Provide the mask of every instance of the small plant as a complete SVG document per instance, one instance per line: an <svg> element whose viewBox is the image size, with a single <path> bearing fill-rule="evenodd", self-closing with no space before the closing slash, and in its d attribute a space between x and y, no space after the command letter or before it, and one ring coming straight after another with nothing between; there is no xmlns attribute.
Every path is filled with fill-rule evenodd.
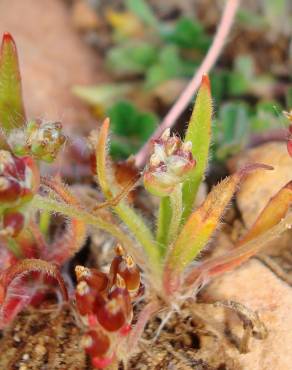
<svg viewBox="0 0 292 370"><path fill-rule="evenodd" d="M0 287L0 327L6 326L25 305L42 301L47 291L56 291L57 283L64 299L74 303L84 332L82 344L96 368L118 368L119 361L125 361L137 350L137 344L149 319L158 311L165 310L169 313L179 309L187 298L195 298L198 291L209 279L238 265L253 255L269 241L279 236L292 225L292 215L289 210L292 200L292 183L288 183L271 199L247 234L237 242L233 250L221 256L202 261L198 258L210 241L221 222L222 217L234 194L246 175L257 170L272 170L270 166L254 163L248 165L223 181L213 188L199 207L194 207L196 196L207 167L211 135L212 103L209 79L204 75L184 141L166 130L161 137L152 143L152 154L147 165L141 174L127 176L122 185L117 181L110 157L107 152L110 121L106 118L101 129L90 134L90 144L94 149L95 165L94 174L105 201L99 205L93 197L90 203L76 197L70 189L57 178L49 179L39 175L38 160L53 161L64 140L59 123L43 123L33 120L27 124L21 98L21 90L15 45L10 35L5 34L3 38L0 67L0 93L1 121L4 132L0 160L1 182L0 192L2 221ZM76 266L77 286L74 296L69 297L59 267L81 248L85 237L87 225L104 230L120 242L108 273L80 266ZM145 189L161 199L155 223L149 224L128 201L127 194L143 178ZM49 244L46 239L47 228L42 226L42 216L57 212L69 219L66 230L62 236L56 235L55 241ZM137 314L136 323L132 326L133 304L137 298L143 298L144 308Z"/></svg>

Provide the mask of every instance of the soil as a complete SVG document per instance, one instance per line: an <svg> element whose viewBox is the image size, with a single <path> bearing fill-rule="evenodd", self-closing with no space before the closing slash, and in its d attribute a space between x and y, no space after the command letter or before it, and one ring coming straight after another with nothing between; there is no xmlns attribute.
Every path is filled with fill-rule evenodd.
<svg viewBox="0 0 292 370"><path fill-rule="evenodd" d="M73 309L67 306L60 307L52 306L45 309L29 309L21 313L10 327L4 331L0 340L1 353L6 355L0 357L0 370L86 370L93 369L88 358L80 347L81 331L76 324ZM137 353L131 360L127 367L128 370L145 370L172 369L187 370L191 369L204 370L240 370L240 366L230 357L226 353L227 340L213 330L208 328L204 322L199 317L193 318L196 307L188 304L178 313L173 314L163 329L157 341L152 341L163 319L158 316L153 318L147 327ZM197 309L198 313L203 309ZM121 364L121 369L125 368Z"/></svg>
<svg viewBox="0 0 292 370"><path fill-rule="evenodd" d="M79 346L81 333L75 322L72 311L69 307L59 307L53 306L46 309L29 309L21 313L10 327L2 333L2 337L0 340L1 353L6 355L0 355L0 370L81 370L90 369L89 363L84 353Z"/></svg>

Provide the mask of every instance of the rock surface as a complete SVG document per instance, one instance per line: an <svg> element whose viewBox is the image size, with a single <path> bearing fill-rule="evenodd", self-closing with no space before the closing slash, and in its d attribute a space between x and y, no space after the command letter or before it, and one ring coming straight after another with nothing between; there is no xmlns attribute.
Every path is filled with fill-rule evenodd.
<svg viewBox="0 0 292 370"><path fill-rule="evenodd" d="M271 142L250 150L245 153L240 155L239 159L236 164L236 168L242 167L245 163L254 163L254 162L267 164L274 167L274 171L257 171L249 175L243 183L237 194L236 198L238 206L245 224L248 228L253 224L259 214L272 196L276 194L285 184L292 180L292 160L287 151L286 143L278 142Z"/></svg>
<svg viewBox="0 0 292 370"><path fill-rule="evenodd" d="M250 345L250 352L246 354L240 354L230 347L231 357L238 361L244 370L270 370L272 369L291 370L292 358L291 346L292 340L292 317L291 313L292 301L292 288L275 276L271 271L256 260L251 260L238 269L230 273L224 275L211 283L204 294L205 299L213 302L228 299L242 303L250 309L257 311L261 319L268 329L268 337L263 340L252 339Z"/></svg>
<svg viewBox="0 0 292 370"><path fill-rule="evenodd" d="M63 1L53 0L44 2L36 0L21 1L17 0L1 0L0 5L0 34L6 31L10 32L15 39L17 44L21 68L25 103L29 117L36 117L60 120L68 126L74 124L84 129L84 122L89 122L90 118L87 110L71 93L72 86L76 84L95 84L101 77L99 60L81 40L73 27L70 14Z"/></svg>

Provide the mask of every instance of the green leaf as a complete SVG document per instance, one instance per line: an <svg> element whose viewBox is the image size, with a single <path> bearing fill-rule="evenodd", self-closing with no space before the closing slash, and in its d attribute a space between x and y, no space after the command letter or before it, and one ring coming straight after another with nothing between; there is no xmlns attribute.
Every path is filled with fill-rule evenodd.
<svg viewBox="0 0 292 370"><path fill-rule="evenodd" d="M250 128L248 107L244 103L238 102L231 102L223 105L219 112L219 116L214 125L213 132L212 130L214 144L212 150L216 159L220 161L225 160L229 156L234 154L244 147L248 140Z"/></svg>
<svg viewBox="0 0 292 370"><path fill-rule="evenodd" d="M158 85L165 81L179 77L190 77L193 73L196 66L194 62L183 59L180 55L178 47L174 45L167 45L162 48L159 55L157 63L151 66L148 70L146 74L145 81L145 87L149 89L155 88Z"/></svg>
<svg viewBox="0 0 292 370"><path fill-rule="evenodd" d="M200 207L193 212L186 222L173 245L171 250L167 257L164 270L164 285L167 292L172 293L178 288L179 278L185 269L198 255L208 242L213 234L220 224L220 221L225 210L242 181L247 174L259 169L267 169L271 171L272 167L261 164L251 164L243 168L231 176L226 178L212 189Z"/></svg>
<svg viewBox="0 0 292 370"><path fill-rule="evenodd" d="M244 94L248 92L252 82L255 77L254 74L254 66L253 59L249 56L238 56L235 61L234 69L228 76L228 90L231 95L236 95L236 96Z"/></svg>
<svg viewBox="0 0 292 370"><path fill-rule="evenodd" d="M21 79L15 42L9 33L4 33L2 41L0 59L0 120L1 126L7 133L13 129L21 127L25 125L25 114L22 97Z"/></svg>
<svg viewBox="0 0 292 370"><path fill-rule="evenodd" d="M106 62L109 69L118 74L131 74L142 73L146 71L157 59L158 51L156 47L151 44L144 42L125 44L111 48L107 54Z"/></svg>
<svg viewBox="0 0 292 370"><path fill-rule="evenodd" d="M183 186L183 220L186 221L192 210L195 199L200 185L204 178L204 174L208 163L208 157L211 138L212 103L209 78L204 74L202 81L201 86L197 95L194 108L185 137L185 141L192 141L192 153L197 163L195 167L192 171L189 177L185 182Z"/></svg>
<svg viewBox="0 0 292 370"><path fill-rule="evenodd" d="M202 24L195 20L190 19L185 17L181 17L176 23L173 29L164 32L164 38L168 41L174 43L180 47L190 49L196 49L206 53L210 45L211 41L210 37L205 33Z"/></svg>
<svg viewBox="0 0 292 370"><path fill-rule="evenodd" d="M127 158L130 154L134 154L146 141L151 135L157 126L158 121L158 117L154 114L150 112L139 111L134 105L126 101L119 101L110 108L107 113L111 120L111 125L113 136L111 147L111 154L115 159Z"/></svg>
<svg viewBox="0 0 292 370"><path fill-rule="evenodd" d="M100 108L104 110L108 108L114 102L123 98L130 92L132 91L133 87L130 83L119 83L115 84L103 84L96 86L84 86L78 85L73 87L73 93L87 103L93 106Z"/></svg>
<svg viewBox="0 0 292 370"><path fill-rule="evenodd" d="M143 21L146 25L157 28L159 26L159 22L151 8L147 3L145 0L125 0L126 7L133 13Z"/></svg>
<svg viewBox="0 0 292 370"><path fill-rule="evenodd" d="M281 115L282 109L281 105L275 101L262 101L256 104L256 109L254 115L250 119L251 131L254 133L258 133L265 132L270 129L277 128L281 128L282 123L279 117Z"/></svg>

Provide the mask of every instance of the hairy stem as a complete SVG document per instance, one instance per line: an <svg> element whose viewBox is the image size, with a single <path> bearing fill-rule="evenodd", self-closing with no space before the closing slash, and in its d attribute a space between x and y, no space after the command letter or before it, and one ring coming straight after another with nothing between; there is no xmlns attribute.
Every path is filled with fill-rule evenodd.
<svg viewBox="0 0 292 370"><path fill-rule="evenodd" d="M170 199L172 211L172 215L169 230L168 243L172 243L175 239L178 234L182 215L183 208L182 201L182 185L178 184L170 196Z"/></svg>
<svg viewBox="0 0 292 370"><path fill-rule="evenodd" d="M52 212L57 212L71 218L75 218L81 220L85 223L99 229L105 230L121 242L124 246L138 263L143 263L143 257L139 251L134 245L132 239L128 237L126 233L117 225L111 222L105 220L104 218L91 214L85 210L78 207L67 204L45 197L39 195L35 195L34 199L32 200L31 205L34 208Z"/></svg>
<svg viewBox="0 0 292 370"><path fill-rule="evenodd" d="M124 222L140 243L143 246L148 257L151 265L155 270L159 269L159 251L155 244L153 236L151 232L147 226L144 221L134 210L134 209L129 206L124 202L121 202L120 204L113 208L116 213L120 218Z"/></svg>
<svg viewBox="0 0 292 370"><path fill-rule="evenodd" d="M147 160L149 153L149 143L154 139L158 138L166 128L172 127L178 118L186 108L200 84L203 74L207 74L212 68L219 56L225 44L234 19L235 15L240 3L240 0L227 0L227 2L217 31L212 44L205 58L191 80L170 110L169 111L157 129L152 136L136 155L135 158L136 167L143 167Z"/></svg>
<svg viewBox="0 0 292 370"><path fill-rule="evenodd" d="M165 254L167 242L169 227L171 219L171 213L172 211L169 197L163 197L160 201L159 210L157 220L157 229L156 238L160 252L161 256L164 256Z"/></svg>

